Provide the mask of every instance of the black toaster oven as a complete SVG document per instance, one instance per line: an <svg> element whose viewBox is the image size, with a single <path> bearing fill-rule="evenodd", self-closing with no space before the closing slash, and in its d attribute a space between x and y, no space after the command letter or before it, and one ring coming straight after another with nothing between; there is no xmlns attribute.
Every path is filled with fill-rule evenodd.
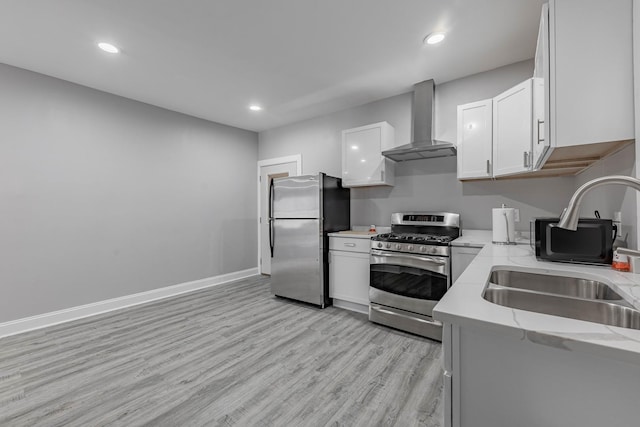
<svg viewBox="0 0 640 427"><path fill-rule="evenodd" d="M612 220L607 219L583 218L579 219L577 231L572 231L557 227L560 218L535 218L535 248L536 258L540 260L584 264L611 264L613 256L613 243L614 237Z"/></svg>

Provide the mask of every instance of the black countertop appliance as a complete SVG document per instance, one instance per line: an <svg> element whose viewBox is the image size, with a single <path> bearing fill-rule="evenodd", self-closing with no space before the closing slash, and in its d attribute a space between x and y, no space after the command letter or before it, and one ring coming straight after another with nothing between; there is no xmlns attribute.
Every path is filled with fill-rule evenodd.
<svg viewBox="0 0 640 427"><path fill-rule="evenodd" d="M573 231L557 228L558 218L535 218L535 248L536 258L540 260L581 264L611 264L613 256L613 242L615 238L612 219L584 218L579 219L577 231Z"/></svg>

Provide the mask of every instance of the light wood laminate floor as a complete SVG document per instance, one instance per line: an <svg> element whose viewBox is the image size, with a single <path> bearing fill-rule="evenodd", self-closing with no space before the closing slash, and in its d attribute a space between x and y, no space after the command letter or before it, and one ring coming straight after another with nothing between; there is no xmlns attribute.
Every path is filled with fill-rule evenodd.
<svg viewBox="0 0 640 427"><path fill-rule="evenodd" d="M268 278L258 276L204 290L18 335L0 339L0 426L70 426L123 425L177 426L208 425L233 426L440 426L443 420L441 344L368 322L364 315L331 307L323 310L270 295Z"/></svg>

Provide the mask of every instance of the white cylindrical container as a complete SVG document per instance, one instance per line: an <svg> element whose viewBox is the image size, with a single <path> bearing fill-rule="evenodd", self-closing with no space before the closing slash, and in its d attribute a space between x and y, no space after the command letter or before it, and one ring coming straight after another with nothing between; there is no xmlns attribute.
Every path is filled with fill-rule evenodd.
<svg viewBox="0 0 640 427"><path fill-rule="evenodd" d="M504 204L502 208L494 208L492 211L492 223L493 227L492 242L500 244L515 244L515 208L506 208Z"/></svg>

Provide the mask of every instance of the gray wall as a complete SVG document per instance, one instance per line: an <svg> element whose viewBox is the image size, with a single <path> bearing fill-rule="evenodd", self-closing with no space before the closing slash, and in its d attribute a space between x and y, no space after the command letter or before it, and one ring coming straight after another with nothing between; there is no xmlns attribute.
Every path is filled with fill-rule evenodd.
<svg viewBox="0 0 640 427"><path fill-rule="evenodd" d="M392 187L375 187L352 189L352 225L376 224L389 225L391 213L400 210L447 210L461 213L465 228L491 229L491 208L504 204L521 209L521 221L518 225L519 230L528 230L528 220L533 217L558 214L574 190L574 177L559 178L495 181L481 181L462 183L456 179L456 158L452 157L396 164L396 185ZM411 94L407 93L329 115L278 128L260 133L259 158L264 159L302 153L303 173L323 171L341 177L341 130L384 120L394 126L397 144L407 143L410 139L411 111ZM529 60L442 84L436 83L435 135L437 139L456 142L456 105L492 97L530 77L533 72L533 61Z"/></svg>
<svg viewBox="0 0 640 427"><path fill-rule="evenodd" d="M607 185L590 190L584 197L581 204L581 216L594 217L594 210L598 210L603 218L613 218L614 211L620 211L622 215L622 236L627 236L628 247L637 249L637 211L636 202L637 192L631 188L615 185ZM596 163L591 167L576 177L576 188L592 179L608 175L617 175L636 176L635 164L636 152L634 143L613 155Z"/></svg>
<svg viewBox="0 0 640 427"><path fill-rule="evenodd" d="M27 71L0 64L0 254L0 322L246 269L256 267L257 239L256 212L257 134L197 119Z"/></svg>
<svg viewBox="0 0 640 427"><path fill-rule="evenodd" d="M445 83L436 86L435 107L436 111L435 124L435 136L437 140L456 142L457 134L457 105L463 104L495 97L504 91L533 76L534 60L527 60Z"/></svg>

